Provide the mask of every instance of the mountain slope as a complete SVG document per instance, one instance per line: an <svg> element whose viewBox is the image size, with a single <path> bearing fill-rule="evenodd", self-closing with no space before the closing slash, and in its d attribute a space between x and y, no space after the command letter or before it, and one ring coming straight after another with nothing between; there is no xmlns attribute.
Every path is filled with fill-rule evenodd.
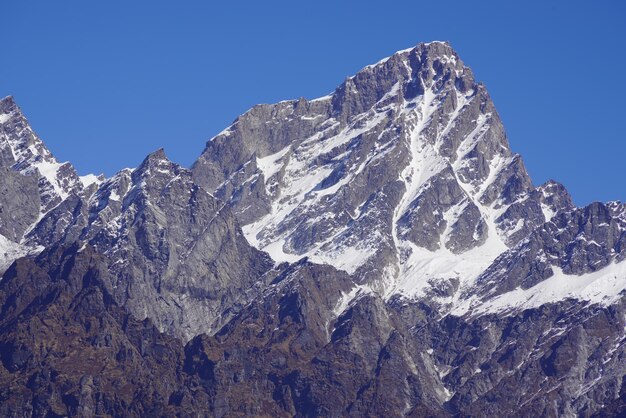
<svg viewBox="0 0 626 418"><path fill-rule="evenodd" d="M163 331L167 331L186 340L200 333L207 332L228 317L225 311L246 301L254 290L254 286L273 265L266 255L249 246L228 208L193 182L189 171L169 161L161 149L149 155L135 170L124 170L102 183L88 199L77 196L71 197L49 212L27 236L26 241L32 246L55 242L67 245L77 242L92 246L107 259L110 273L109 291L138 318L148 317Z"/></svg>
<svg viewBox="0 0 626 418"><path fill-rule="evenodd" d="M32 129L12 97L7 97L0 100L0 191L0 242L5 241L4 245L0 244L0 274L15 259L22 255L37 252L40 248L22 245L25 234L46 214L70 195L86 193L93 189L92 185L102 180L91 174L80 178L70 163L59 163Z"/></svg>
<svg viewBox="0 0 626 418"><path fill-rule="evenodd" d="M260 416L613 416L625 414L626 343L626 208L619 201L576 208L564 187L553 181L534 187L519 156L511 151L501 122L486 89L446 42L432 42L394 54L347 79L328 97L255 106L210 141L190 171L168 160L162 149L151 154L137 167L87 185L58 166L52 177L43 174L40 161L56 164L10 98L3 101L0 144L5 195L0 197L0 268L13 262L0 281L0 381L0 411L8 416L62 414ZM24 148L33 154L16 160Z"/></svg>
<svg viewBox="0 0 626 418"><path fill-rule="evenodd" d="M257 106L238 118L229 128L208 142L205 150L193 167L194 179L230 205L244 224L245 234L252 244L269 252L277 261L294 261L303 256L319 263L327 263L357 276L360 282L387 296L400 293L410 298L421 297L435 287L447 286L467 292L480 274L500 255L560 211L574 208L565 188L553 182L534 189L520 157L510 151L502 123L487 92L448 44L436 42L401 51L347 79L332 95L311 101L299 100Z"/></svg>
<svg viewBox="0 0 626 418"><path fill-rule="evenodd" d="M36 253L53 245L92 245L108 262L108 291L137 318L151 318L161 331L166 330L184 340L213 329L229 317L226 312L244 303L255 294L254 286L274 264L265 255L249 246L229 209L193 182L189 171L169 161L162 150L152 153L135 169L123 170L109 179L78 176L70 163L59 164L35 133L11 97L2 100L0 108L2 135L0 139L4 175L0 180L5 192L0 198L0 274L18 257Z"/></svg>
<svg viewBox="0 0 626 418"><path fill-rule="evenodd" d="M86 416L171 415L185 411L185 406L172 405L170 397L174 398L188 377L181 371L184 353L179 341L158 331L149 320L139 322L121 306L117 304L105 285L107 273L106 263L90 246L78 254L75 248L52 248L33 260L21 259L13 265L0 284L0 305L2 312L0 323L0 346L2 366L0 370L0 413L4 416ZM208 409L201 404L187 409L187 413Z"/></svg>

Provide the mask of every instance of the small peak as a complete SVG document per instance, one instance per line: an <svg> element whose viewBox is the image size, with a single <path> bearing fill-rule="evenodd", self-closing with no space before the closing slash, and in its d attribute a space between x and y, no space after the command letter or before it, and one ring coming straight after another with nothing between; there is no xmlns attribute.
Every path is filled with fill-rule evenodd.
<svg viewBox="0 0 626 418"><path fill-rule="evenodd" d="M569 197L569 193L563 184L559 182L552 179L548 179L545 183L538 187L537 186L537 190L541 192L544 197L551 195L558 195L572 199Z"/></svg>
<svg viewBox="0 0 626 418"><path fill-rule="evenodd" d="M441 58L445 57L446 61L454 61L459 60L459 56L448 41L432 41L434 42L422 43L419 44L413 49L418 53L423 55L424 54L432 59Z"/></svg>
<svg viewBox="0 0 626 418"><path fill-rule="evenodd" d="M162 147L149 154L146 158L146 160L164 160L168 161L168 159L163 148Z"/></svg>
<svg viewBox="0 0 626 418"><path fill-rule="evenodd" d="M79 178L84 188L86 188L94 184L98 186L106 180L104 174L96 175L92 174L88 174L86 175L80 176Z"/></svg>
<svg viewBox="0 0 626 418"><path fill-rule="evenodd" d="M405 60L408 56L415 55L419 56L421 60L425 59L432 61L439 59L441 63L456 66L458 61L462 66L462 62L459 56L448 41L432 41L430 42L422 42L409 48L397 51L393 54L373 64L364 67L364 70L376 68L386 63L392 59L400 59Z"/></svg>
<svg viewBox="0 0 626 418"><path fill-rule="evenodd" d="M20 112L20 110L15 101L13 97L14 96L7 96L1 99L0 100L0 115L7 115L15 113Z"/></svg>
<svg viewBox="0 0 626 418"><path fill-rule="evenodd" d="M392 55L401 55L414 52L431 54L438 55L451 55L458 56L454 50L451 45L449 41L432 41L430 42L421 42L414 46L407 49L400 50Z"/></svg>
<svg viewBox="0 0 626 418"><path fill-rule="evenodd" d="M551 179L550 179L545 182L545 183L538 187L539 189L544 190L548 190L561 189L565 187L560 183L555 180Z"/></svg>
<svg viewBox="0 0 626 418"><path fill-rule="evenodd" d="M448 41L444 41L436 40L434 41L417 44L419 45L417 46L422 45L425 47L434 47L436 46L450 48L451 50L451 43Z"/></svg>
<svg viewBox="0 0 626 418"><path fill-rule="evenodd" d="M564 185L554 180L551 179L535 189L539 192L540 201L544 204L549 206L554 213L558 212L570 210L575 208L571 196Z"/></svg>
<svg viewBox="0 0 626 418"><path fill-rule="evenodd" d="M11 104L15 104L15 101L13 96L11 95L9 95L1 99L0 100L0 104L11 103Z"/></svg>
<svg viewBox="0 0 626 418"><path fill-rule="evenodd" d="M167 157L163 148L160 148L155 151L149 154L135 171L141 175L154 171L154 172L165 173L170 173L175 165Z"/></svg>
<svg viewBox="0 0 626 418"><path fill-rule="evenodd" d="M157 166L165 164L171 164L165 153L164 148L160 148L146 156L142 163L140 165L140 170L142 167L149 168L147 167Z"/></svg>

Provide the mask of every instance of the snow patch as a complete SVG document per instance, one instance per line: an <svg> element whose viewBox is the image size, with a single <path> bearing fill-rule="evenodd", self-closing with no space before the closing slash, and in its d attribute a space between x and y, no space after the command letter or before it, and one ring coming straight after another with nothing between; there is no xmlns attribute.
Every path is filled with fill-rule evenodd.
<svg viewBox="0 0 626 418"><path fill-rule="evenodd" d="M538 307L549 303L553 303L568 299L575 299L581 301L586 301L590 304L601 304L607 306L619 300L626 290L626 261L614 263L598 271L581 275L567 275L558 267L552 265L553 275L547 279L528 289L518 288L486 301L478 301L471 298L451 312L458 317L470 311L473 316L482 314L524 310Z"/></svg>
<svg viewBox="0 0 626 418"><path fill-rule="evenodd" d="M342 292L340 299L338 301L336 306L333 311L333 316L338 317L347 309L352 301L360 294L366 293L370 293L371 291L370 287L360 285L353 287L348 293Z"/></svg>
<svg viewBox="0 0 626 418"><path fill-rule="evenodd" d="M96 175L92 174L86 174L88 175L80 176L79 178L84 188L88 187L93 184L98 184L100 183L100 179Z"/></svg>
<svg viewBox="0 0 626 418"><path fill-rule="evenodd" d="M257 166L264 176L266 185L271 177L273 177L277 173L283 168L284 164L279 163L288 152L289 152L292 147L288 146L276 153L262 158L256 158L256 162Z"/></svg>
<svg viewBox="0 0 626 418"><path fill-rule="evenodd" d="M35 252L40 252L44 248L33 248L21 245L8 239L2 235L0 235L0 276L4 274L6 270L15 260Z"/></svg>

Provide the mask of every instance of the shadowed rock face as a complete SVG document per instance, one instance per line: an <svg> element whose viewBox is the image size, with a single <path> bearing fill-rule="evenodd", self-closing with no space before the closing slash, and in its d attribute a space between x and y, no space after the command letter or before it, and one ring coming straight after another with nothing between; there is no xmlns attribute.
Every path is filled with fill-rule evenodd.
<svg viewBox="0 0 626 418"><path fill-rule="evenodd" d="M22 259L13 264L0 284L0 304L2 312L0 323L0 349L2 365L0 369L0 413L4 416L170 416L184 411L198 413L208 410L208 402L196 393L197 404L175 405L172 401L186 390L189 377L181 371L185 356L179 340L158 332L150 320L138 321L123 307L117 304L104 283L109 281L106 261L90 247L79 253L74 248L55 248L39 256L36 261Z"/></svg>
<svg viewBox="0 0 626 418"><path fill-rule="evenodd" d="M510 151L501 121L487 92L447 43L436 42L401 51L349 78L328 97L255 106L209 142L190 171L168 160L162 149L150 154L137 168L122 170L111 178L79 177L69 163L59 164L33 132L11 98L0 100L0 341L0 415L5 416L549 416L618 416L625 413L626 330L626 207L618 202L575 208L564 186L552 181L534 188L519 156Z"/></svg>

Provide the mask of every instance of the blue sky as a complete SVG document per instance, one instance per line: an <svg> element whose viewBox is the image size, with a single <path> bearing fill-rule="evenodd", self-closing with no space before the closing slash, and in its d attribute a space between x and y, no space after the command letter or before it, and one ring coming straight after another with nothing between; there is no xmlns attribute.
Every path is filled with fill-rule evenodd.
<svg viewBox="0 0 626 418"><path fill-rule="evenodd" d="M514 2L490 1L327 1L305 2L284 1L214 2L196 1L92 1L8 1L2 7L3 20L0 41L0 96L13 95L49 147L60 160L70 160L82 174L89 172L112 174L120 168L135 166L151 151L163 146L170 158L188 167L201 152L206 141L252 105L301 97L314 98L331 92L343 79L368 64L422 41L448 40L488 88L507 129L513 151L521 153L536 185L553 178L564 183L580 206L595 200L626 200L624 115L626 110L625 48L626 32L626 7L622 1L536 1Z"/></svg>

